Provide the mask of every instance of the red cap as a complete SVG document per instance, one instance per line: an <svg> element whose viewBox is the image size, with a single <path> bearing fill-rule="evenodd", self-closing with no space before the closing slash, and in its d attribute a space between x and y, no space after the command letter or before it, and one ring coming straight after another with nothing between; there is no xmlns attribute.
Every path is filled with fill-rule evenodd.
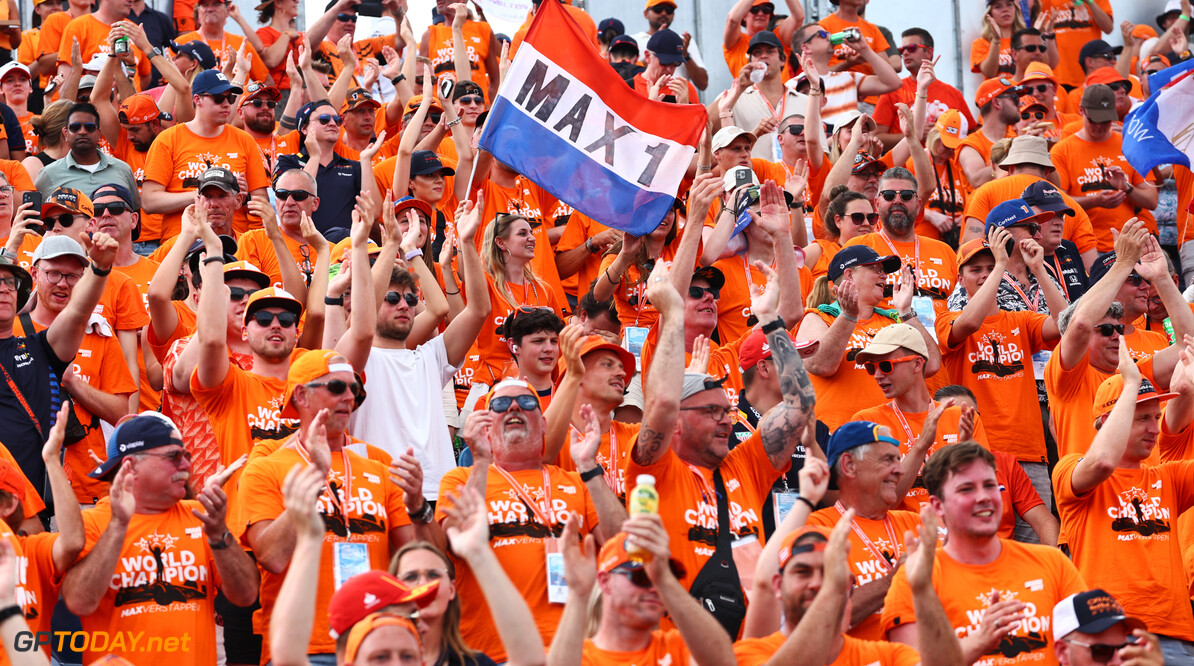
<svg viewBox="0 0 1194 666"><path fill-rule="evenodd" d="M413 602L421 608L432 602L439 588L439 580L414 587L408 587L392 574L384 571L373 570L351 577L332 596L328 606L329 624L333 636L339 636L369 615L389 606Z"/></svg>
<svg viewBox="0 0 1194 666"><path fill-rule="evenodd" d="M771 350L766 337L760 328L755 328L742 343L739 350L739 367L743 371L753 368L760 360L771 358ZM792 338L793 344L798 351L819 343L815 340L796 340Z"/></svg>
<svg viewBox="0 0 1194 666"><path fill-rule="evenodd" d="M805 525L785 536L781 542L778 556L779 568L782 572L788 561L795 555L805 552L823 551L831 534L831 530L825 527L810 525ZM795 546L797 541L808 534L818 534L824 537L825 541L816 541L812 543Z"/></svg>

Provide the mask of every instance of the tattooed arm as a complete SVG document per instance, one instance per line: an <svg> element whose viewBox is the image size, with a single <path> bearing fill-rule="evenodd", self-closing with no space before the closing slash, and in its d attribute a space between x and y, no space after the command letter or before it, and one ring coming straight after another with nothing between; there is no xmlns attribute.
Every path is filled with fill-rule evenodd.
<svg viewBox="0 0 1194 666"><path fill-rule="evenodd" d="M679 292L670 279L670 268L662 261L658 261L648 278L647 298L660 311L658 346L653 358L645 389L646 400L641 429L635 446L631 453L634 461L641 466L649 466L659 461L667 451L678 419L680 388L683 382L684 366L684 304Z"/></svg>
<svg viewBox="0 0 1194 666"><path fill-rule="evenodd" d="M765 414L759 425L759 431L764 449L775 468L782 469L788 464L813 411L816 398L809 376L786 328L782 324L766 334L778 378L783 400ZM774 272L765 266L758 264L770 277L763 293L752 296L752 310L763 327L770 323L780 321L777 312L780 288Z"/></svg>

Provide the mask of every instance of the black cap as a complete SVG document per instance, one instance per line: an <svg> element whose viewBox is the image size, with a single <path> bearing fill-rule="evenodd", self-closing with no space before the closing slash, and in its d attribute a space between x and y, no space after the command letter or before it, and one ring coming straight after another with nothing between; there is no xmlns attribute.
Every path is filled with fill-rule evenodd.
<svg viewBox="0 0 1194 666"><path fill-rule="evenodd" d="M1075 211L1068 205L1056 186L1046 180L1040 180L1027 187L1022 193L1021 198L1029 205L1045 211L1067 214L1071 216L1075 215Z"/></svg>
<svg viewBox="0 0 1194 666"><path fill-rule="evenodd" d="M615 35L621 35L625 33L624 25L618 18L608 18L601 21L598 26L598 33L602 34L609 30L613 30Z"/></svg>
<svg viewBox="0 0 1194 666"><path fill-rule="evenodd" d="M1088 288L1093 287L1101 278L1107 274L1116 262L1116 253L1112 250L1111 252L1100 254L1093 263L1088 272ZM1131 275L1140 275L1133 270Z"/></svg>
<svg viewBox="0 0 1194 666"><path fill-rule="evenodd" d="M335 109L328 100L320 100L306 103L296 113L296 128L301 131L305 130L310 121L310 118L317 109L326 106L331 109L334 116Z"/></svg>
<svg viewBox="0 0 1194 666"><path fill-rule="evenodd" d="M196 40L182 44L171 43L172 50L177 54L184 54L190 57L198 63L202 69L215 69L218 65L217 61L213 52L209 46L201 40Z"/></svg>
<svg viewBox="0 0 1194 666"><path fill-rule="evenodd" d="M1090 56L1108 53L1118 56L1123 50L1122 46L1113 47L1108 43L1101 39L1095 39L1088 42L1082 46L1078 58L1079 65L1085 68L1085 61Z"/></svg>
<svg viewBox="0 0 1194 666"><path fill-rule="evenodd" d="M199 262L203 255L205 244L202 239L196 239L188 249L186 255L188 264L191 269L192 273L197 273L199 269ZM221 241L224 259L226 263L231 263L239 260L234 256L239 246L233 237L225 235L218 235Z"/></svg>
<svg viewBox="0 0 1194 666"><path fill-rule="evenodd" d="M701 278L706 280L711 288L718 290L724 287L725 281L724 273L718 268L711 266L705 266L695 270L693 274L693 279Z"/></svg>
<svg viewBox="0 0 1194 666"><path fill-rule="evenodd" d="M200 193L209 186L215 186L229 193L237 194L240 193L240 186L235 174L231 170L221 167L210 167L202 173L199 179L199 183L197 188Z"/></svg>
<svg viewBox="0 0 1194 666"><path fill-rule="evenodd" d="M834 255L830 262L827 274L828 280L835 281L841 277L845 270L859 266L880 264L885 273L892 273L900 269L902 262L899 257L892 255L881 257L871 247L859 244L845 247Z"/></svg>
<svg viewBox="0 0 1194 666"><path fill-rule="evenodd" d="M94 205L95 199L104 196L116 196L126 203L129 207L135 209L134 199L133 195L127 188L120 184L116 183L107 183L99 187L90 195Z"/></svg>
<svg viewBox="0 0 1194 666"><path fill-rule="evenodd" d="M411 159L410 175L413 176L429 175L442 172L445 176L450 176L455 174L454 169L444 166L435 153L429 150L421 150L413 153Z"/></svg>
<svg viewBox="0 0 1194 666"><path fill-rule="evenodd" d="M470 81L464 81L455 83L452 95L452 101L455 101L466 95L476 95L484 97L484 93L480 86L476 82Z"/></svg>
<svg viewBox="0 0 1194 666"><path fill-rule="evenodd" d="M654 53L662 65L681 65L684 61L684 47L683 38L678 34L670 29L664 28L653 34L647 42L646 50Z"/></svg>
<svg viewBox="0 0 1194 666"><path fill-rule="evenodd" d="M610 44L609 49L611 52L617 49L621 49L631 51L635 55L639 54L639 47L635 39L628 35L623 34L614 38Z"/></svg>
<svg viewBox="0 0 1194 666"><path fill-rule="evenodd" d="M749 55L756 47L765 45L774 47L782 53L783 49L782 43L773 32L764 30L757 33L750 39L747 51Z"/></svg>

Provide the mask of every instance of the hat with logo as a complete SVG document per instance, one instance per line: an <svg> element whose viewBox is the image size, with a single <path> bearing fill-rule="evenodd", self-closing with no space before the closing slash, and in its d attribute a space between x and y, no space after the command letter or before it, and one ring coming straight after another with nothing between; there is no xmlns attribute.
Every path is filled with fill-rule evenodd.
<svg viewBox="0 0 1194 666"><path fill-rule="evenodd" d="M1047 110L1047 107L1030 94L1020 98L1019 105L1020 111L1023 112L1035 107L1043 110Z"/></svg>
<svg viewBox="0 0 1194 666"><path fill-rule="evenodd" d="M935 126L942 142L947 148L956 149L968 134L968 122L965 116L955 109L948 109L937 117Z"/></svg>
<svg viewBox="0 0 1194 666"><path fill-rule="evenodd" d="M1047 212L1062 213L1073 216L1076 212L1068 204L1056 186L1045 180L1040 180L1024 189L1020 197L1029 205Z"/></svg>
<svg viewBox="0 0 1194 666"><path fill-rule="evenodd" d="M1051 83L1056 87L1059 85L1052 68L1048 64L1040 62L1033 62L1026 67L1024 77L1019 83L1023 85L1033 81L1047 81Z"/></svg>
<svg viewBox="0 0 1194 666"><path fill-rule="evenodd" d="M1111 412L1124 390L1124 378L1122 374L1117 373L1104 380L1097 390L1092 408L1093 419L1097 421L1100 417ZM1146 377L1142 377L1137 393L1136 403L1138 404L1152 400L1167 401L1179 395L1173 392L1161 393Z"/></svg>
<svg viewBox="0 0 1194 666"><path fill-rule="evenodd" d="M348 93L342 106L341 113L346 113L364 107L375 109L382 107L381 103L376 100L371 93L363 88L357 88L352 90Z"/></svg>
<svg viewBox="0 0 1194 666"><path fill-rule="evenodd" d="M162 119L164 115L153 98L146 94L138 94L127 97L120 105L118 116L119 120L122 124L135 125L146 123L156 119Z"/></svg>
<svg viewBox="0 0 1194 666"><path fill-rule="evenodd" d="M84 266L88 265L89 259L82 246L72 238L64 235L46 236L34 251L31 259L33 266L43 260L69 256L75 258Z"/></svg>
<svg viewBox="0 0 1194 666"><path fill-rule="evenodd" d="M18 312L25 307L32 292L32 278L28 271L16 263L4 257L0 257L0 273L7 271L16 279L16 288L17 292L16 307Z"/></svg>
<svg viewBox="0 0 1194 666"><path fill-rule="evenodd" d="M682 388L680 399L682 401L705 391L722 389L727 377L719 379L715 379L707 373L691 372L685 372L683 379Z"/></svg>
<svg viewBox="0 0 1194 666"><path fill-rule="evenodd" d="M197 62L202 69L209 70L214 70L218 65L214 53L208 45L202 40L195 40L181 45L172 43L171 48L176 54L188 56Z"/></svg>
<svg viewBox="0 0 1194 666"><path fill-rule="evenodd" d="M629 534L620 532L605 542L599 552L598 559L598 572L606 573L616 570L627 570L631 571L643 569L645 563L633 559L628 547ZM674 558L668 558L669 566L673 574L678 578L683 578L686 572L685 566L678 560Z"/></svg>
<svg viewBox="0 0 1194 666"><path fill-rule="evenodd" d="M1109 43L1101 39L1094 39L1089 41L1082 46L1078 55L1078 63L1084 69L1087 58L1093 56L1109 54L1117 56L1123 51L1123 46L1112 47Z"/></svg>
<svg viewBox="0 0 1194 666"><path fill-rule="evenodd" d="M683 38L675 32L666 27L655 32L647 42L646 50L654 53L662 65L679 65L685 62L684 52L685 53Z"/></svg>
<svg viewBox="0 0 1194 666"><path fill-rule="evenodd" d="M722 289L725 284L725 275L720 269L714 266L706 266L697 268L693 273L692 279L703 279L708 283L710 287L716 290Z"/></svg>
<svg viewBox="0 0 1194 666"><path fill-rule="evenodd" d="M929 355L928 348L923 336L908 324L896 323L884 327L875 334L865 348L857 353L856 358L860 363L867 359L888 354L896 351L901 348L907 349L927 359Z"/></svg>
<svg viewBox="0 0 1194 666"><path fill-rule="evenodd" d="M422 102L423 96L421 94L412 96L404 108L403 115L404 116L414 113L418 109ZM437 112L442 113L443 109L438 100L433 97L429 105L428 113Z"/></svg>
<svg viewBox="0 0 1194 666"><path fill-rule="evenodd" d="M1110 628L1119 622L1123 622L1128 630L1148 628L1141 620L1127 616L1123 608L1112 595L1101 589L1096 589L1071 595L1056 604L1052 612L1054 641L1060 640L1075 631L1087 634L1097 634Z"/></svg>
<svg viewBox="0 0 1194 666"><path fill-rule="evenodd" d="M819 552L824 551L831 533L829 528L813 525L804 525L785 536L781 541L778 556L779 568L781 572L793 556L809 552Z"/></svg>
<svg viewBox="0 0 1194 666"><path fill-rule="evenodd" d="M1037 213L1022 199L1017 198L1003 202L991 209L986 218L984 233L989 233L993 227L1007 228L1019 224L1032 221L1040 217L1043 213Z"/></svg>
<svg viewBox="0 0 1194 666"><path fill-rule="evenodd" d="M1153 53L1140 60L1139 68L1142 73L1147 66L1159 63L1163 65L1166 69L1171 66L1170 60L1165 55Z"/></svg>
<svg viewBox="0 0 1194 666"><path fill-rule="evenodd" d="M780 53L784 52L782 43L774 33L768 30L763 30L752 36L749 42L747 52L749 54L753 52L756 47L763 46L770 46L776 48Z"/></svg>
<svg viewBox="0 0 1194 666"><path fill-rule="evenodd" d="M892 255L880 257L875 250L865 245L849 245L837 252L830 261L827 274L830 281L836 281L841 278L845 270L867 265L879 265L885 273L892 273L898 271L902 264L900 257Z"/></svg>
<svg viewBox="0 0 1194 666"><path fill-rule="evenodd" d="M1103 84L1088 85L1083 93L1080 104L1080 108L1085 111L1087 117L1092 122L1098 123L1111 122L1118 120L1115 95L1111 88Z"/></svg>
<svg viewBox="0 0 1194 666"><path fill-rule="evenodd" d="M238 194L240 191L239 183L235 175L231 170L221 167L215 167L213 166L206 169L200 176L197 190L201 193L208 187L216 187L226 192L234 194Z"/></svg>
<svg viewBox="0 0 1194 666"><path fill-rule="evenodd" d="M1000 166L1005 168L1016 165L1029 164L1039 166L1050 170L1054 168L1050 158L1047 139L1039 136L1023 135L1014 138L1004 159L1000 162Z"/></svg>
<svg viewBox="0 0 1194 666"><path fill-rule="evenodd" d="M279 88L260 82L254 81L247 84L245 88L245 93L241 99L240 106L242 106L254 99L261 98L278 102L281 98L281 93Z"/></svg>
<svg viewBox="0 0 1194 666"><path fill-rule="evenodd" d="M192 94L197 95L213 95L231 92L239 95L243 92L242 88L233 84L222 72L215 70L206 70L199 73L192 81Z"/></svg>
<svg viewBox="0 0 1194 666"><path fill-rule="evenodd" d="M250 262L246 261L236 261L229 263L225 263L223 271L225 281L232 279L247 279L256 283L260 289L264 289L270 286L271 280L270 276Z"/></svg>
<svg viewBox="0 0 1194 666"><path fill-rule="evenodd" d="M19 75L23 75L27 79L31 78L30 72L27 66L16 61L12 61L0 68L0 83L9 76L15 73Z"/></svg>
<svg viewBox="0 0 1194 666"><path fill-rule="evenodd" d="M598 25L598 34L603 34L609 31L613 31L614 35L621 35L625 33L625 28L623 23L617 18L607 18L600 21Z"/></svg>
<svg viewBox="0 0 1194 666"><path fill-rule="evenodd" d="M250 296L244 312L244 321L247 322L257 310L272 307L280 307L301 317L303 313L303 306L300 301L284 289L277 287L267 287L256 292Z"/></svg>
<svg viewBox="0 0 1194 666"><path fill-rule="evenodd" d="M895 438L879 433L881 425L868 421L850 421L839 427L832 435L826 448L827 463L831 469L842 454L854 448L872 443L881 442L889 443L898 447L900 443Z"/></svg>
<svg viewBox="0 0 1194 666"><path fill-rule="evenodd" d="M1116 262L1117 257L1116 252L1112 251L1098 255L1088 271L1088 284L1092 287L1107 274ZM1133 270L1131 275L1140 275Z"/></svg>
<svg viewBox="0 0 1194 666"><path fill-rule="evenodd" d="M640 52L638 43L634 38L628 35L622 34L613 39L609 47L611 52L616 49L620 50L631 51L636 55Z"/></svg>
<svg viewBox="0 0 1194 666"><path fill-rule="evenodd" d="M1130 80L1113 67L1105 66L1096 69L1089 73L1084 81L1084 85L1088 86L1096 84L1100 84L1109 85L1113 83L1124 82L1130 83Z"/></svg>
<svg viewBox="0 0 1194 666"><path fill-rule="evenodd" d="M455 101L467 95L475 95L484 97L484 92L476 82L470 81L463 81L455 84L452 94L452 100Z"/></svg>
<svg viewBox="0 0 1194 666"><path fill-rule="evenodd" d="M993 257L993 253L987 240L983 238L975 238L959 246L957 257L957 266L959 273L965 264L980 254L987 253Z"/></svg>
<svg viewBox="0 0 1194 666"><path fill-rule="evenodd" d="M332 595L328 606L329 626L333 637L337 637L347 631L370 614L377 612L388 606L413 603L421 608L431 603L437 594L441 581L437 580L410 588L392 574L385 571L371 570L351 577Z"/></svg>
<svg viewBox="0 0 1194 666"><path fill-rule="evenodd" d="M410 176L423 176L441 173L446 176L451 176L455 174L455 170L443 164L436 153L430 150L420 150L413 153L411 157Z"/></svg>
<svg viewBox="0 0 1194 666"><path fill-rule="evenodd" d="M588 335L582 340L580 352L581 358L593 352L605 350L614 353L620 360L626 373L627 382L635 374L636 362L634 355L620 345L610 342L598 335Z"/></svg>
<svg viewBox="0 0 1194 666"><path fill-rule="evenodd" d="M855 156L853 166L851 171L852 175L859 175L863 173L869 168L875 165L879 165L883 170L886 166L878 159L871 155L868 151L860 150Z"/></svg>
<svg viewBox="0 0 1194 666"><path fill-rule="evenodd" d="M324 107L328 109L326 113L329 115L335 115L335 109L328 100L319 100L306 103L296 112L296 128L301 132L305 131L316 111Z"/></svg>
<svg viewBox="0 0 1194 666"><path fill-rule="evenodd" d="M771 349L768 343L766 334L759 328L755 328L742 342L739 351L739 366L741 371L745 371L756 366L758 362L771 357ZM797 340L788 335L797 351L819 344L817 340Z"/></svg>
<svg viewBox="0 0 1194 666"><path fill-rule="evenodd" d="M107 460L100 465L89 474L91 478L102 479L117 469L125 457L131 455L155 448L174 445L184 446L184 442L179 438L173 436L174 431L179 429L170 418L159 412L145 412L120 423L111 434L107 443Z"/></svg>
<svg viewBox="0 0 1194 666"><path fill-rule="evenodd" d="M199 261L205 254L205 242L201 239L196 239L187 250L186 257L192 273L193 274L199 272ZM225 268L229 264L237 261L235 254L238 248L236 240L231 236L223 235L219 235L225 260Z"/></svg>
<svg viewBox="0 0 1194 666"><path fill-rule="evenodd" d="M57 187L43 203L41 209L41 216L47 216L53 209L58 208L72 213L94 217L94 210L92 201L87 195L77 189L65 187Z"/></svg>
<svg viewBox="0 0 1194 666"><path fill-rule="evenodd" d="M1000 76L1002 77L987 79L980 84L976 92L975 105L981 108L995 98L1017 88L1017 84L1009 78Z"/></svg>
<svg viewBox="0 0 1194 666"><path fill-rule="evenodd" d="M332 372L346 372L356 375L353 366L349 363L336 351L325 349L316 349L303 352L292 361L287 375L287 387L283 397L283 408L281 412L281 417L297 419L299 415L292 402L295 387L310 383Z"/></svg>

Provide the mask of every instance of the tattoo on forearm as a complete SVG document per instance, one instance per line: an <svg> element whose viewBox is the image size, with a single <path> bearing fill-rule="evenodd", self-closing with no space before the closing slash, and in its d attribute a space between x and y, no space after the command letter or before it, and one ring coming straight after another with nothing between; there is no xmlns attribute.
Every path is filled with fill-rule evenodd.
<svg viewBox="0 0 1194 666"><path fill-rule="evenodd" d="M777 367L781 391L785 402L798 406L804 413L808 413L814 407L816 400L815 392L805 367L786 330L780 329L766 335L772 352L772 361Z"/></svg>

